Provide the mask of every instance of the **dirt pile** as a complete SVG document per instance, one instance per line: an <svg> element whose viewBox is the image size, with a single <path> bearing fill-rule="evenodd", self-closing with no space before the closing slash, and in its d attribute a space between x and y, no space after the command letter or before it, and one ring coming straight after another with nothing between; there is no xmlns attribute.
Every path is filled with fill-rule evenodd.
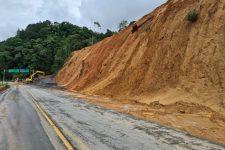
<svg viewBox="0 0 225 150"><path fill-rule="evenodd" d="M58 84L66 87L74 92L74 96L85 99L101 106L130 114L143 119L159 122L165 125L183 130L195 135L225 144L225 62L225 0L169 0L169 1L141 19L137 22L134 29L132 25L117 34L94 45L73 53L70 59L58 73L55 79ZM197 20L191 16L192 20L187 20L187 15L191 12L197 12Z"/></svg>
<svg viewBox="0 0 225 150"><path fill-rule="evenodd" d="M215 109L222 112L225 107L225 18L225 0L169 0L168 2L156 9L151 13L143 17L140 21L136 22L138 28L136 32L132 33L132 25L121 32L94 45L76 52L59 72L56 77L56 81L60 84L72 90L90 94L104 95L116 98L133 99L139 100L145 103L150 103L154 101L159 101L165 104L178 101L184 101L202 103ZM195 22L191 22L186 19L188 13L194 10L198 13L198 20Z"/></svg>

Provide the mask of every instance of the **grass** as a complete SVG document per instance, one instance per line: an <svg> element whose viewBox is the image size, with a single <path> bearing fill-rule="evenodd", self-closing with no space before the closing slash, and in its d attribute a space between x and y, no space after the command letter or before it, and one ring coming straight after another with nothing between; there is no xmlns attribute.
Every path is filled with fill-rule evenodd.
<svg viewBox="0 0 225 150"><path fill-rule="evenodd" d="M8 88L9 87L8 83L3 83L3 85L1 81L0 86L0 88Z"/></svg>
<svg viewBox="0 0 225 150"><path fill-rule="evenodd" d="M199 15L197 11L195 10L190 11L187 15L186 18L186 20L188 20L190 22L196 22L198 19L198 15Z"/></svg>

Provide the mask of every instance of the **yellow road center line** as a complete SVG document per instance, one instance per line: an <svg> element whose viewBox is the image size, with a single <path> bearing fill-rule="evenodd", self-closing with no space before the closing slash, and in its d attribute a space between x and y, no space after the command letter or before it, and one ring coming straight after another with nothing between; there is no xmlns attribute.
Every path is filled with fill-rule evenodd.
<svg viewBox="0 0 225 150"><path fill-rule="evenodd" d="M89 149L78 137L74 136L75 135L71 133L67 128L62 125L60 125L63 129L64 133L68 135L73 141L77 141L76 142L79 146L81 150L89 150Z"/></svg>
<svg viewBox="0 0 225 150"><path fill-rule="evenodd" d="M59 129L53 122L50 118L46 113L36 101L32 94L30 93L29 92L30 96L31 94L32 100L38 109L48 122L53 128L56 133L62 141L67 149L68 150L74 150L73 146L72 146L68 140L67 140L63 134Z"/></svg>

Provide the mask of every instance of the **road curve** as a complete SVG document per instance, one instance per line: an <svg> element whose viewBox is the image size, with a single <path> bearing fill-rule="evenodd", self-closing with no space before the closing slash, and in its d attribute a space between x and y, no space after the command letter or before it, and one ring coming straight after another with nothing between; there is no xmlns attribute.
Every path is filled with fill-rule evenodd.
<svg viewBox="0 0 225 150"><path fill-rule="evenodd" d="M19 89L15 87L12 87L5 92L6 93L0 94L0 150L53 150L55 149L49 139L49 138L45 132L40 122L41 122L39 117L37 113L30 103L23 97L19 91Z"/></svg>
<svg viewBox="0 0 225 150"><path fill-rule="evenodd" d="M62 130L65 135L77 149L86 149L97 150L101 149L108 150L106 149L119 150L187 150L213 150L225 150L224 146L215 144L208 141L200 139L178 131L176 131L154 123L136 119L124 114L102 108L75 98L71 97L70 93L58 90L45 89L33 86L20 86L20 94L27 99L30 99L29 92L41 106L46 111Z"/></svg>

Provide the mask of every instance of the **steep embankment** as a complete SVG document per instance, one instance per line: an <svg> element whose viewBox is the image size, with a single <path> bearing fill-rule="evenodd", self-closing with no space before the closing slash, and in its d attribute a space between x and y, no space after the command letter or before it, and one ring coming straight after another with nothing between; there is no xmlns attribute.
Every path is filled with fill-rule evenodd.
<svg viewBox="0 0 225 150"><path fill-rule="evenodd" d="M193 134L215 140L225 144L225 120L223 115L225 115L225 10L225 0L169 0L169 1L141 19L136 23L138 27L138 31L132 33L132 25L121 32L94 45L74 53L69 60L59 72L56 77L57 82L71 90L93 95L102 95L113 98L113 100L107 99L103 102L95 98L94 102L100 103L101 105L134 115L140 117L160 122L164 124L190 132ZM195 10L199 13L197 22L190 22L185 19L188 13Z"/></svg>
<svg viewBox="0 0 225 150"><path fill-rule="evenodd" d="M154 100L160 100L165 103L172 98L191 101L209 103L209 105L217 103L224 107L225 73L225 1L221 0L216 1L212 0L171 0L148 15L144 16L141 20L137 22L138 27L138 31L132 34L132 27L131 26L115 36L106 39L98 43L91 47L86 48L74 53L70 60L66 64L56 77L56 81L61 85L63 85L70 89L87 93L94 94L133 99L142 97L143 101L147 101L152 102L149 98L154 96ZM188 22L185 18L188 13L195 9L199 14L199 19L193 23ZM160 96L163 92L163 97Z"/></svg>

